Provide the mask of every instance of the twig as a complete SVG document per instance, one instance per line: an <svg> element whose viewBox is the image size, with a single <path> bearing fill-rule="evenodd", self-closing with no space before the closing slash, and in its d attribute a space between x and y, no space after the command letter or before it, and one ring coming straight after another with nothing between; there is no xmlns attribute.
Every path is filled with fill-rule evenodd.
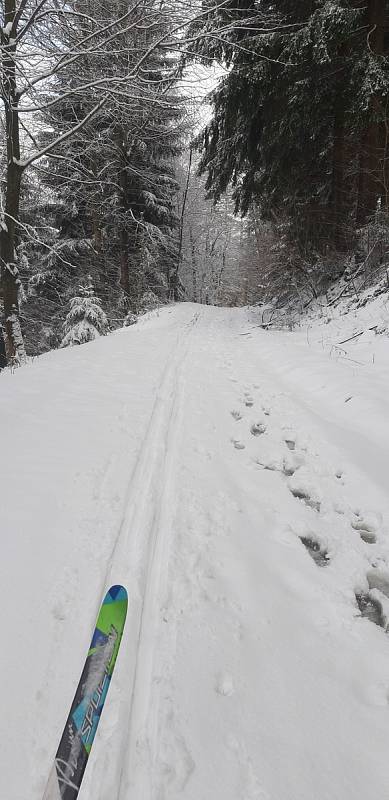
<svg viewBox="0 0 389 800"><path fill-rule="evenodd" d="M338 343L340 345L352 340L359 337L359 336L363 335L364 331L362 331Z"/></svg>

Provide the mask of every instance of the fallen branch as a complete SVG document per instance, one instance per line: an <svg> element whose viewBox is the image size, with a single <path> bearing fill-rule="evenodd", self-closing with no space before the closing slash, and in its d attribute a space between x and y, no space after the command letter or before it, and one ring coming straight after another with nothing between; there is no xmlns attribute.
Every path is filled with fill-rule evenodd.
<svg viewBox="0 0 389 800"><path fill-rule="evenodd" d="M363 335L364 331L362 331L338 343L340 345L352 340L359 337L359 336Z"/></svg>

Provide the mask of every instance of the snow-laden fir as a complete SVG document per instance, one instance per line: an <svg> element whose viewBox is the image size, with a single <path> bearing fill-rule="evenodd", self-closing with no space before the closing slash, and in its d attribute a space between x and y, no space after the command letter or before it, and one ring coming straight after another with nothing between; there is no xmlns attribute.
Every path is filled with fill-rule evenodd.
<svg viewBox="0 0 389 800"><path fill-rule="evenodd" d="M369 800L387 797L389 782L389 638L385 631L389 618L389 428L387 408L389 365L387 338L371 331L372 306L321 322L313 318L296 332L263 331L260 312L182 304L149 313L135 325L85 345L46 354L15 373L1 373L2 511L3 545L0 578L3 597L1 679L2 686L0 798L40 800L80 673L101 599L108 585L123 583L130 593L128 619L113 681L79 798L85 800ZM375 300L374 319L384 313L383 301Z"/></svg>

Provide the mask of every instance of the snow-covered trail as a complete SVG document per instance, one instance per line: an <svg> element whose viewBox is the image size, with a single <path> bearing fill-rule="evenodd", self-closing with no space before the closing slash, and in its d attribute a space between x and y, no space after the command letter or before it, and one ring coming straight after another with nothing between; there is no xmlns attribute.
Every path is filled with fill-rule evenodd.
<svg viewBox="0 0 389 800"><path fill-rule="evenodd" d="M131 329L75 350L49 354L15 375L1 375L1 439L5 453L1 497L3 538L0 580L4 599L3 638L8 656L1 659L0 674L7 691L3 699L0 798L39 800L78 678L101 597L109 584L123 581L130 593L129 615L112 686L79 797L83 800L356 800L386 796L389 783L389 638L382 629L360 616L355 596L372 589L384 612L389 599L389 481L385 458L389 436L382 383L353 374L307 346L296 335L264 332L246 310L213 309L186 304L162 310ZM301 540L316 547L316 564Z"/></svg>

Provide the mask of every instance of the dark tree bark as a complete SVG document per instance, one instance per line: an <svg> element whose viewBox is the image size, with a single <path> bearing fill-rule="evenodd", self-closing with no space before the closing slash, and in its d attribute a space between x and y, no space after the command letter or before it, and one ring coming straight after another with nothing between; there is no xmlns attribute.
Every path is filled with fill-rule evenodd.
<svg viewBox="0 0 389 800"><path fill-rule="evenodd" d="M189 233L191 253L192 271L193 302L198 302L198 268L196 252L196 247L192 228L193 227L189 226Z"/></svg>
<svg viewBox="0 0 389 800"><path fill-rule="evenodd" d="M120 268L119 283L121 288L126 296L129 297L130 292L129 269L129 247L127 231L123 228L120 234Z"/></svg>
<svg viewBox="0 0 389 800"><path fill-rule="evenodd" d="M353 154L355 158L355 146L350 139L350 135L346 128L346 122L345 109L347 104L346 95L349 90L347 71L342 67L338 75L335 91L335 98L333 110L333 139L332 162L332 188L329 212L330 214L329 225L333 232L334 242L338 250L347 252L352 245L352 237L350 227L350 220L353 203L352 199L353 189L347 176L347 171ZM350 54L348 43L343 43L339 50L339 61L343 66Z"/></svg>
<svg viewBox="0 0 389 800"><path fill-rule="evenodd" d="M1 34L3 57L2 73L3 77L2 97L5 109L6 144L7 150L7 163L5 187L5 207L4 220L0 233L1 285L5 318L4 335L8 363L19 363L25 361L25 350L20 326L18 298L20 281L15 257L16 229L19 213L22 169L19 164L20 154L19 122L15 59L16 47L16 0L5 0L5 25Z"/></svg>
<svg viewBox="0 0 389 800"><path fill-rule="evenodd" d="M356 222L358 227L363 225L376 210L378 199L385 196L384 157L385 148L383 138L383 115L380 101L378 97L373 97L370 113L372 120L362 135L359 164L358 196ZM369 0L367 7L367 22L369 29L368 44L374 54L383 55L384 51L385 17L385 0Z"/></svg>
<svg viewBox="0 0 389 800"><path fill-rule="evenodd" d="M126 162L127 158L125 145L126 135L123 127L119 125L116 132L116 144L119 155L118 183L120 187L121 203L121 208L124 216L128 209L128 177L126 167ZM123 220L120 235L120 253L119 276L119 284L124 294L129 298L130 292L129 255L129 238L128 233Z"/></svg>
<svg viewBox="0 0 389 800"><path fill-rule="evenodd" d="M187 175L183 198L180 220L179 239L179 243L177 259L177 266L171 278L170 292L174 301L179 301L179 275L182 259L183 235L186 205L188 193L191 174L191 170L193 153L192 148L190 148Z"/></svg>

